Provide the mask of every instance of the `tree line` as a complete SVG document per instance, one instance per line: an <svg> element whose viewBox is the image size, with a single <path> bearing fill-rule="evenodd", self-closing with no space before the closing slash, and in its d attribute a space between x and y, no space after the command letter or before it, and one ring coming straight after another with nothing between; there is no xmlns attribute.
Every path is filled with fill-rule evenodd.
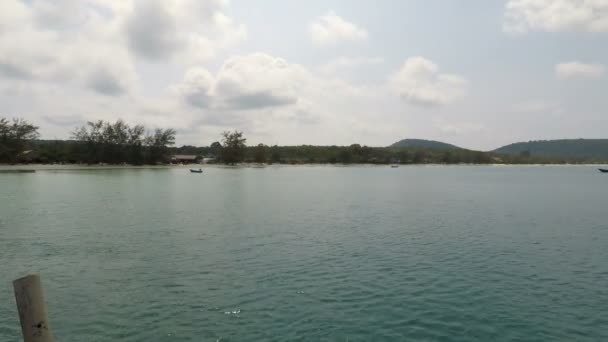
<svg viewBox="0 0 608 342"><path fill-rule="evenodd" d="M4 118L0 118L0 162L7 163L13 163L18 161L18 157L26 148L29 142L39 137L38 127L25 120L16 118L11 120Z"/></svg>
<svg viewBox="0 0 608 342"><path fill-rule="evenodd" d="M518 164L537 163L541 164L564 163L584 163L590 160L567 158L552 158L532 156L528 153L513 154L509 155L456 148L446 149L402 147L372 147L355 144L347 146L315 146L311 145L283 146L259 144L247 147L247 140L241 131L229 131L221 133L221 140L204 147L186 145L174 148L176 131L172 129L159 129L149 130L141 124L130 125L120 119L114 122L100 120L88 123L73 130L70 140L39 140L38 127L24 119L14 119L0 118L0 163L44 163L129 164L133 165L170 163L172 155L180 154L195 155L199 160L210 157L211 162L234 165L240 163L289 164L445 164Z"/></svg>
<svg viewBox="0 0 608 342"><path fill-rule="evenodd" d="M182 147L175 150L181 153L189 152L193 154L212 155L216 157L218 162L233 164L241 162L254 163L305 164L309 163L316 164L409 164L442 163L450 164L457 163L490 163L494 160L491 155L484 152L464 150L454 150L446 151L424 148L406 148L374 147L362 146L358 144L353 144L349 146L315 146L311 145L289 146L271 146L260 144L252 146L238 145L231 143L226 144L226 139L212 144L210 148ZM232 132L233 135L242 132Z"/></svg>
<svg viewBox="0 0 608 342"><path fill-rule="evenodd" d="M162 129L158 128L148 133L145 127L139 124L132 126L119 119L113 123L101 120L93 122L89 122L85 125L78 128L72 133L72 139L78 142L73 153L79 158L75 159L91 164L96 163L106 163L111 164L126 163L135 165L163 163L168 161L169 151L168 147L174 145L176 132L172 129Z"/></svg>
<svg viewBox="0 0 608 342"><path fill-rule="evenodd" d="M12 119L0 118L0 163L36 162L51 163L121 164L126 163L136 165L166 163L170 160L170 146L174 145L176 133L174 129L156 129L149 131L142 125L131 126L120 119L114 122L110 122L102 120L91 122L75 129L71 135L71 140L37 140L39 136L38 127L23 119Z"/></svg>
<svg viewBox="0 0 608 342"><path fill-rule="evenodd" d="M528 154L512 155L507 155L456 148L452 149L400 147L372 147L355 144L347 146L318 146L310 145L288 146L269 146L262 143L248 147L242 131L223 132L221 141L214 142L208 147L185 146L171 148L177 154L185 154L196 155L200 158L207 156L214 157L212 162L225 164L248 163L279 164L439 164L520 164L538 163L544 164L572 162L576 163L585 161L579 160L566 160L554 158L543 158L533 157Z"/></svg>

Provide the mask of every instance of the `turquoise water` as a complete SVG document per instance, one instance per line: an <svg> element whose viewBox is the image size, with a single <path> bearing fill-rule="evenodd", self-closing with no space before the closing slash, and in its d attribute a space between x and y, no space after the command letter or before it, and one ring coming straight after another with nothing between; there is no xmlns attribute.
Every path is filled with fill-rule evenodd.
<svg viewBox="0 0 608 342"><path fill-rule="evenodd" d="M20 341L20 330L10 281L29 272L40 271L46 291L50 321L57 341L391 341L414 340L437 341L608 341L608 178L591 167L535 167L447 166L407 167L304 167L231 168L206 168L203 175L191 174L185 169L153 170L48 171L31 174L0 174L0 341Z"/></svg>

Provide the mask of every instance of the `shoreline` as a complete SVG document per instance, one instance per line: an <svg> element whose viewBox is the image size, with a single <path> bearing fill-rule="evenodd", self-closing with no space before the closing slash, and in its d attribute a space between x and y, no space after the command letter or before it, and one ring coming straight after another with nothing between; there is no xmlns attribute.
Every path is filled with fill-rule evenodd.
<svg viewBox="0 0 608 342"><path fill-rule="evenodd" d="M321 164L314 163L292 164L267 164L243 163L236 165L210 164L167 165L83 165L67 164L63 165L45 164L17 164L13 165L5 164L0 164L0 171L34 170L35 171L67 171L90 170L127 170L150 169L166 170L173 169L183 169L207 167L216 168L256 168L279 167L301 167L299 166L309 167L313 166L320 167L334 167L338 168L347 167L390 167L392 164ZM399 167L504 167L515 167L519 166L530 167L597 167L606 166L606 164L399 164Z"/></svg>

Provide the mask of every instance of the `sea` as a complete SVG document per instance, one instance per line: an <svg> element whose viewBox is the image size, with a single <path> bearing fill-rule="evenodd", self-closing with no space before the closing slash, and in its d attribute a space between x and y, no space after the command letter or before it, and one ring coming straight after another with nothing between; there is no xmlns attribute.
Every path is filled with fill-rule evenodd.
<svg viewBox="0 0 608 342"><path fill-rule="evenodd" d="M310 166L227 167L203 166L203 174L190 173L187 168L133 169L54 169L20 174L0 173L0 341L22 341L12 281L30 273L40 273L45 292L49 324L57 341L608 341L608 176L591 166Z"/></svg>

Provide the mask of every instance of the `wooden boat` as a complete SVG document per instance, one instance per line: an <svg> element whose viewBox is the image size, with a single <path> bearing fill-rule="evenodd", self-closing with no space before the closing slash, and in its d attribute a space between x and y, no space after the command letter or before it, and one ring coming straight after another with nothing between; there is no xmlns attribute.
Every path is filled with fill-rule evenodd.
<svg viewBox="0 0 608 342"><path fill-rule="evenodd" d="M201 173L203 172L202 169L190 169L190 172L193 173Z"/></svg>
<svg viewBox="0 0 608 342"><path fill-rule="evenodd" d="M600 168L598 170L603 173L608 173L608 169L604 169Z"/></svg>

